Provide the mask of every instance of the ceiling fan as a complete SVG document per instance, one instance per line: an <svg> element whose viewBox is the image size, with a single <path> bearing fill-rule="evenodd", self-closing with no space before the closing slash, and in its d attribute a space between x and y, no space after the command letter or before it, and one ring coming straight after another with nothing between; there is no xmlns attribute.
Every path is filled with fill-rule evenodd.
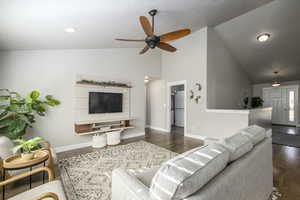
<svg viewBox="0 0 300 200"><path fill-rule="evenodd" d="M152 27L149 21L146 16L141 16L139 17L140 23L146 35L146 38L142 40L128 39L115 39L120 41L139 42L146 42L146 45L139 54L143 54L149 50L150 48L153 49L157 47L163 50L171 52L175 52L177 49L166 42L181 38L182 37L189 35L192 31L189 29L183 29L172 32L167 33L159 36L154 35L154 18L157 13L157 9L152 9L154 10L149 11L149 14L152 18Z"/></svg>

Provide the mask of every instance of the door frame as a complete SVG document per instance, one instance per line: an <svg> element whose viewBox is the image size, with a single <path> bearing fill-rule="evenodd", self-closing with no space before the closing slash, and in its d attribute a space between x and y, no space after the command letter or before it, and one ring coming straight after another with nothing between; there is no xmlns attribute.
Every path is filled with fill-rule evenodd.
<svg viewBox="0 0 300 200"><path fill-rule="evenodd" d="M299 85L283 85L285 86L280 86L277 88L291 89L295 89L297 92L295 96L295 124L290 123L284 124L278 124L281 125L292 126L296 125L296 127L300 127L300 117L299 98L300 96L299 91L300 93L299 87L300 89ZM274 87L266 87L262 88L262 96L263 94L263 90L266 89L274 89ZM263 96L262 97L263 99Z"/></svg>
<svg viewBox="0 0 300 200"><path fill-rule="evenodd" d="M171 96L171 87L173 86L180 85L184 85L184 135L186 135L187 125L187 81L185 80L180 80L182 81L167 82L167 95L166 118L166 127L168 132L171 132Z"/></svg>

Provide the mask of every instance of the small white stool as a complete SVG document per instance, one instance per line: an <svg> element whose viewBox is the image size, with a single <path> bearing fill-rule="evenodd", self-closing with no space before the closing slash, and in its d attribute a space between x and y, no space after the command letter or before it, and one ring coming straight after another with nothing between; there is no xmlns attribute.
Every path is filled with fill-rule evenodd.
<svg viewBox="0 0 300 200"><path fill-rule="evenodd" d="M121 130L109 132L106 133L107 137L107 145L116 145L120 143L121 141L121 133L123 130L122 128Z"/></svg>
<svg viewBox="0 0 300 200"><path fill-rule="evenodd" d="M93 137L93 143L92 147L95 148L101 148L106 146L107 144L107 138L106 134L102 134L104 133L100 134L94 134Z"/></svg>

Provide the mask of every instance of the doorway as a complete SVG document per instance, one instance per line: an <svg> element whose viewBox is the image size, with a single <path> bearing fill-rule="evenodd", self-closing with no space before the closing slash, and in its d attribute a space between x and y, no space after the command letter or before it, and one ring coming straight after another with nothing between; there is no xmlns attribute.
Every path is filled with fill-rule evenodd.
<svg viewBox="0 0 300 200"><path fill-rule="evenodd" d="M281 86L283 87L271 88L263 88L263 94L264 106L267 107L272 107L272 124L295 126L298 124L298 96L299 86Z"/></svg>
<svg viewBox="0 0 300 200"><path fill-rule="evenodd" d="M169 132L177 134L184 135L186 126L186 81L180 81L176 82L169 82L168 85L168 102L167 127Z"/></svg>

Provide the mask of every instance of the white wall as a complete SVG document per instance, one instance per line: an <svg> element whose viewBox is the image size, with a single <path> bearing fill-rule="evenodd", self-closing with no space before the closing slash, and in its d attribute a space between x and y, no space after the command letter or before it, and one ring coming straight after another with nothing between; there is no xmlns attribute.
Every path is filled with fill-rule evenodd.
<svg viewBox="0 0 300 200"><path fill-rule="evenodd" d="M139 49L125 49L80 50L52 50L30 51L16 51L0 52L0 88L7 88L24 94L34 89L41 91L42 95L51 94L61 101L61 105L55 108L51 108L45 117L38 120L33 129L28 131L34 135L39 135L50 141L56 147L81 143L90 141L91 136L77 136L74 132L74 107L73 103L75 78L77 74L83 74L103 77L120 80L121 79L130 81L133 85L131 93L131 103L132 115L137 117L136 125L138 127L129 134L140 133L144 132L145 122L145 108L146 96L144 80L144 75L159 77L161 72L161 54L157 51L153 51L142 56L138 55Z"/></svg>
<svg viewBox="0 0 300 200"><path fill-rule="evenodd" d="M222 40L218 35L213 28L208 28L207 37L207 100L207 107L211 109L238 109L242 108L242 98L251 95L251 84L247 74L243 71L241 67L228 49L227 49Z"/></svg>
<svg viewBox="0 0 300 200"><path fill-rule="evenodd" d="M187 80L187 92L195 88L195 83L200 83L203 88L201 95L202 97L198 105L194 100L187 99L187 124L186 128L187 136L191 136L200 138L205 137L213 137L220 138L227 135L231 135L236 131L247 126L248 124L248 114L240 113L239 114L233 113L223 113L207 112L207 45L207 28L204 28L182 39L178 40L173 43L179 50L175 53L171 53L163 52L162 57L162 79L168 82ZM167 114L166 109L165 112Z"/></svg>
<svg viewBox="0 0 300 200"><path fill-rule="evenodd" d="M148 100L147 107L147 125L152 128L155 129L164 129L165 126L166 128L165 106L166 84L164 80L152 80L148 83L147 88L147 98L148 96L147 102Z"/></svg>

